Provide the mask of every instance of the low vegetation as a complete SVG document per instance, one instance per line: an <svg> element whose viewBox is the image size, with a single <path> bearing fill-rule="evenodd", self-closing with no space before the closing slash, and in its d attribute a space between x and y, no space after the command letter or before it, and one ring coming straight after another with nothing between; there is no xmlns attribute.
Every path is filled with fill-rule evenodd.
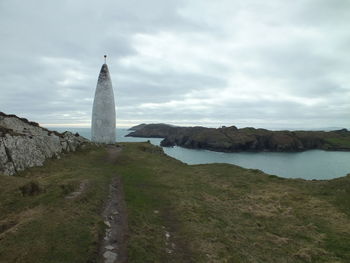
<svg viewBox="0 0 350 263"><path fill-rule="evenodd" d="M326 142L333 147L341 149L349 149L350 147L350 141L349 139L345 137L346 138L339 137L341 138L330 138L326 139Z"/></svg>
<svg viewBox="0 0 350 263"><path fill-rule="evenodd" d="M58 160L47 160L44 167L31 168L15 176L0 176L0 262L94 262L97 257L99 239L104 230L104 224L100 215L103 204L108 195L107 191L111 178L115 173L114 168L103 159L106 151L102 148L92 148L85 151L71 153ZM88 182L83 192L75 198L67 198L72 192L79 188L80 183L85 180Z"/></svg>
<svg viewBox="0 0 350 263"><path fill-rule="evenodd" d="M68 155L59 160L49 160L44 167L30 169L16 177L0 176L0 262L97 262L98 241L104 230L104 224L100 216L102 204L107 197L109 184L113 176L118 175L122 177L128 213L129 227L128 254L129 262L308 262L350 262L350 176L328 181L312 181L284 179L261 172L226 164L195 165L189 166L167 156L160 149L148 143L124 143L122 153L113 161L107 160L105 148L93 148ZM88 182L85 190L75 198L67 200L66 196L77 189L82 181Z"/></svg>

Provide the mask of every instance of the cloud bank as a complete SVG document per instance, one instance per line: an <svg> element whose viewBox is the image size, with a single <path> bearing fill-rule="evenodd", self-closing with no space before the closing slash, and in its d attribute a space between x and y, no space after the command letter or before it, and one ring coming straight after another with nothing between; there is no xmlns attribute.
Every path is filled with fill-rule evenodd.
<svg viewBox="0 0 350 263"><path fill-rule="evenodd" d="M220 1L198 0L181 1L177 0L123 1L102 0L98 2L86 1L2 0L0 4L0 111L17 114L47 125L61 126L90 124L92 104L98 74L106 52L114 86L117 109L117 126L128 126L142 122L164 122L182 125L203 125L212 126L229 125L280 128L350 127L350 92L348 68L350 68L350 33L348 29L350 2L346 0L301 0L289 2L274 0L263 1L253 0L224 0Z"/></svg>

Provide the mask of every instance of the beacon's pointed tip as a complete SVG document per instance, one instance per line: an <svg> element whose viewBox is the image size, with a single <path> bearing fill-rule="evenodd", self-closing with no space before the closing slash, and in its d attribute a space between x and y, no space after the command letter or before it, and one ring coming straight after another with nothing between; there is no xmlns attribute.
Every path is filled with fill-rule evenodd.
<svg viewBox="0 0 350 263"><path fill-rule="evenodd" d="M104 55L104 64L106 64L107 55Z"/></svg>
<svg viewBox="0 0 350 263"><path fill-rule="evenodd" d="M101 69L100 74L105 74L109 72L108 67L108 66L106 63L102 65Z"/></svg>

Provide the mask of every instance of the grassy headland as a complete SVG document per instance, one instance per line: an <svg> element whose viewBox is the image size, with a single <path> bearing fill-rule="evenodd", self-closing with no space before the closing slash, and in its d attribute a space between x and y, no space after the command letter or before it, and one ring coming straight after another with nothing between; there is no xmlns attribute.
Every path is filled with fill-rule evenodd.
<svg viewBox="0 0 350 263"><path fill-rule="evenodd" d="M263 129L258 129L250 127L238 129L236 126L216 128L208 128L199 126L195 127L185 127L173 126L165 124L142 124L131 128L132 132L126 135L132 137L154 137L163 138L161 145L166 147L178 145L186 148L203 149L222 152L259 151L286 152L291 152L304 151L314 149L350 151L350 132L346 129L337 130L325 132L326 131L291 131L285 130L279 131L275 131Z"/></svg>
<svg viewBox="0 0 350 263"><path fill-rule="evenodd" d="M95 262L97 258L98 241L104 230L104 225L100 214L102 205L108 194L108 184L116 174L122 177L128 213L129 225L128 256L130 262L350 262L350 176L327 181L312 181L285 179L265 174L258 170L246 169L226 164L217 164L189 166L163 154L161 149L146 143L124 143L122 153L114 160L110 161L104 148L93 148L75 153L71 153L59 160L49 160L44 167L32 168L15 177L0 176L0 262ZM87 181L86 189L76 199L65 199L67 195L79 186L82 181ZM40 188L31 186L31 181Z"/></svg>

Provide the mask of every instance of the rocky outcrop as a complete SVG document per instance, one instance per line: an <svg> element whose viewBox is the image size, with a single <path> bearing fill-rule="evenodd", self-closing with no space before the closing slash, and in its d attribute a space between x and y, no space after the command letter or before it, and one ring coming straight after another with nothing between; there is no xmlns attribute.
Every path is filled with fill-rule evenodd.
<svg viewBox="0 0 350 263"><path fill-rule="evenodd" d="M51 131L40 126L36 122L31 122L24 118L20 118L14 115L7 115L1 112L0 113L0 174L12 175L29 167L37 166L41 166L47 158L58 158L61 153L74 151L82 147L90 141L78 135L70 132L59 133L55 131Z"/></svg>
<svg viewBox="0 0 350 263"><path fill-rule="evenodd" d="M216 128L194 127L177 127L164 124L151 124L147 125L143 125L126 136L135 137L151 137L164 138L160 145L165 147L178 145L186 148L203 149L225 152L252 151L264 151L287 152L303 151L312 149L335 150L350 150L350 132L345 129L327 132L323 131L272 131L264 129L246 128L238 129L236 126Z"/></svg>

